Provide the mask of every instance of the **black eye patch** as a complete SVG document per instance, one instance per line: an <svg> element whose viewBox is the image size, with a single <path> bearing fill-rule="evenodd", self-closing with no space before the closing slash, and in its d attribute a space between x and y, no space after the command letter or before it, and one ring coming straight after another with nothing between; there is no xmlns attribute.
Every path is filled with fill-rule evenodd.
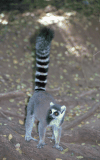
<svg viewBox="0 0 100 160"><path fill-rule="evenodd" d="M58 112L54 112L54 115L57 116L60 114Z"/></svg>
<svg viewBox="0 0 100 160"><path fill-rule="evenodd" d="M51 114L52 112L50 109L49 113Z"/></svg>

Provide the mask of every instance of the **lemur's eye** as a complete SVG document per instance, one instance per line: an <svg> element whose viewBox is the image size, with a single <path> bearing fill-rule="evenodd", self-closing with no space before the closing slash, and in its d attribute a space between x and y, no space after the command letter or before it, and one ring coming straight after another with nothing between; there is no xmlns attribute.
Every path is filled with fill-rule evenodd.
<svg viewBox="0 0 100 160"><path fill-rule="evenodd" d="M50 109L49 113L51 114L52 112Z"/></svg>
<svg viewBox="0 0 100 160"><path fill-rule="evenodd" d="M59 113L57 112L53 113L56 115L54 116L58 116Z"/></svg>

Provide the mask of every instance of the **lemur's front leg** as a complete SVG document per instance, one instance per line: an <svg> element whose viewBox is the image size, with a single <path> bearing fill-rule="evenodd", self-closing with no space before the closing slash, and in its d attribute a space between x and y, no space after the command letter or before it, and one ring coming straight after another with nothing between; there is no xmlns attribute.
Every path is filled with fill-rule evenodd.
<svg viewBox="0 0 100 160"><path fill-rule="evenodd" d="M54 131L54 126L52 126L52 132L53 132L51 137L47 137L53 140L54 138L55 140Z"/></svg>
<svg viewBox="0 0 100 160"><path fill-rule="evenodd" d="M53 126L55 127L53 127L53 131L55 138L55 145L52 147L57 149L61 151L64 149L60 146L59 145L60 141L61 133L62 128L60 127Z"/></svg>

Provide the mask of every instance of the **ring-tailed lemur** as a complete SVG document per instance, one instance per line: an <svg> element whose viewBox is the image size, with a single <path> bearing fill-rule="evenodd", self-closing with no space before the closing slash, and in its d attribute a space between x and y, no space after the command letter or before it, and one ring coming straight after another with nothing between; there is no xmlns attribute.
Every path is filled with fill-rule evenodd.
<svg viewBox="0 0 100 160"><path fill-rule="evenodd" d="M56 103L54 99L50 94L45 91L45 86L47 82L47 78L49 62L49 56L51 41L54 35L54 32L50 29L46 27L44 27L39 34L36 39L36 65L35 84L35 91L33 95L30 99L27 108L27 113L25 125L26 132L25 136L25 140L29 141L32 140L37 141L37 140L31 137L32 127L33 129L33 124L36 118L39 122L38 128L39 134L39 136L40 140L38 146L37 144L37 148L42 148L45 144L45 140L44 142L45 137L46 127L51 126L53 131L52 139L55 139L55 143L54 147L58 149L58 150L62 150L64 149L60 146L59 145L61 134L61 124L63 123L65 114L66 108L65 106L61 106L57 104Z"/></svg>

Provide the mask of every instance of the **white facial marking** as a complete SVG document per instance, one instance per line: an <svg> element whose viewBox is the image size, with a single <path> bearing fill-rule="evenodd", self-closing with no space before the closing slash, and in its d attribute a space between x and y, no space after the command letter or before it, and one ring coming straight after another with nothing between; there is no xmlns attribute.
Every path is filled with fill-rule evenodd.
<svg viewBox="0 0 100 160"><path fill-rule="evenodd" d="M52 109L52 114L58 110Z"/></svg>
<svg viewBox="0 0 100 160"><path fill-rule="evenodd" d="M50 103L51 108L54 104L53 102L50 102Z"/></svg>

